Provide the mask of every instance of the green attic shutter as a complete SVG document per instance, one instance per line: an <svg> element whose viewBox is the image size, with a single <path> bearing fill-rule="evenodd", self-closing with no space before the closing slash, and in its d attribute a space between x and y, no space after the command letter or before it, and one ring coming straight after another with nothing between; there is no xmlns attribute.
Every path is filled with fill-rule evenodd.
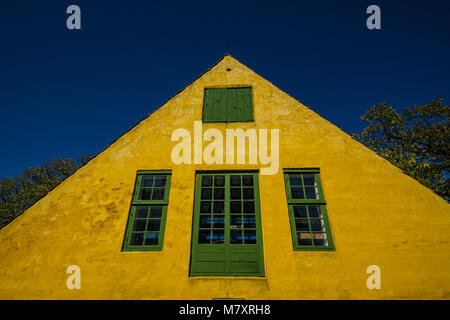
<svg viewBox="0 0 450 320"><path fill-rule="evenodd" d="M206 88L204 94L203 117L203 122L246 122L253 121L252 87L243 87L241 88Z"/></svg>

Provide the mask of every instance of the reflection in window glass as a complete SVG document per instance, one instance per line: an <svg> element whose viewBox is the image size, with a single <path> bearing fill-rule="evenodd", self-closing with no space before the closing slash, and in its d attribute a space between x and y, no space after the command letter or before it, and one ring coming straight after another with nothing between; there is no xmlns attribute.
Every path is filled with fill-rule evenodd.
<svg viewBox="0 0 450 320"><path fill-rule="evenodd" d="M311 246L312 244L312 238L310 233L298 233L298 239L299 245Z"/></svg>
<svg viewBox="0 0 450 320"><path fill-rule="evenodd" d="M145 236L145 245L157 245L159 240L159 233L147 233Z"/></svg>

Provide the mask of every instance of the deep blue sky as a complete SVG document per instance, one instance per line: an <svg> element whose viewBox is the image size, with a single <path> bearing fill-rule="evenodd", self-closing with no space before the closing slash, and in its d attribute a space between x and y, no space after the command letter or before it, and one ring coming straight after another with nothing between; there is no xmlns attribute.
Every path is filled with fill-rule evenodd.
<svg viewBox="0 0 450 320"><path fill-rule="evenodd" d="M360 131L365 123L358 118L375 103L385 101L397 108L427 103L441 94L448 100L450 96L450 1L356 1L235 1L88 1L74 0L34 1L0 0L0 177L16 176L25 168L42 164L57 157L77 157L85 153L96 154L176 93L216 62L226 53L230 53L261 75L349 133ZM66 8L73 3L81 7L82 29L74 32L66 28ZM367 30L366 25L366 9L372 3L381 7L382 30Z"/></svg>

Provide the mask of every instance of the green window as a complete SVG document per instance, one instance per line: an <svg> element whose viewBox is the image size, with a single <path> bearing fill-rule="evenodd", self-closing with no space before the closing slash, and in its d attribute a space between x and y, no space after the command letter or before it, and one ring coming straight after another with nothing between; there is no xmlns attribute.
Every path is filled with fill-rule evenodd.
<svg viewBox="0 0 450 320"><path fill-rule="evenodd" d="M130 212L124 243L124 251L149 251L153 250L157 251L162 250L163 245L164 233L167 211L171 178L171 173L167 171L138 171L135 188L132 200Z"/></svg>
<svg viewBox="0 0 450 320"><path fill-rule="evenodd" d="M258 177L257 172L215 172L213 173L201 173L196 175L196 186L191 259L191 276L264 276L264 269L260 213Z"/></svg>
<svg viewBox="0 0 450 320"><path fill-rule="evenodd" d="M252 88L248 87L242 87L238 88L206 88L204 91L203 118L203 122L249 122L253 121L253 109Z"/></svg>
<svg viewBox="0 0 450 320"><path fill-rule="evenodd" d="M334 246L327 214L325 201L321 185L319 170L303 170L284 170L284 174L290 221L294 247L295 250L334 250Z"/></svg>

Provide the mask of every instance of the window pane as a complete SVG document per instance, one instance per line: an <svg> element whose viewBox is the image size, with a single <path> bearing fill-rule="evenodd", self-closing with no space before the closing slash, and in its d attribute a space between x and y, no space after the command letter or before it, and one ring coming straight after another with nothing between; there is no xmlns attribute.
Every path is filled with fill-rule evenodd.
<svg viewBox="0 0 450 320"><path fill-rule="evenodd" d="M299 175L294 174L290 174L289 177L290 181L290 185L293 186L298 186L302 185L301 178L301 176Z"/></svg>
<svg viewBox="0 0 450 320"><path fill-rule="evenodd" d="M234 175L230 176L230 185L233 186L240 186L241 184L241 176L237 175Z"/></svg>
<svg viewBox="0 0 450 320"><path fill-rule="evenodd" d="M315 186L315 179L313 174L304 174L303 177L303 181L305 186Z"/></svg>
<svg viewBox="0 0 450 320"><path fill-rule="evenodd" d="M320 219L312 219L310 220L311 226L312 231L325 231L324 225L322 220Z"/></svg>
<svg viewBox="0 0 450 320"><path fill-rule="evenodd" d="M310 246L312 245L311 233L299 233L297 234L298 238L299 245Z"/></svg>
<svg viewBox="0 0 450 320"><path fill-rule="evenodd" d="M153 185L153 183L154 177L152 176L143 176L142 179L141 184L141 188L145 188L154 186Z"/></svg>
<svg viewBox="0 0 450 320"><path fill-rule="evenodd" d="M213 228L224 228L225 226L225 219L224 215L214 215L213 218Z"/></svg>
<svg viewBox="0 0 450 320"><path fill-rule="evenodd" d="M153 220L149 220L147 226L147 231L159 231L160 229L160 219L151 219Z"/></svg>
<svg viewBox="0 0 450 320"><path fill-rule="evenodd" d="M231 188L231 199L241 199L241 189L239 188Z"/></svg>
<svg viewBox="0 0 450 320"><path fill-rule="evenodd" d="M255 211L255 206L253 201L245 201L244 204L244 213L254 213Z"/></svg>
<svg viewBox="0 0 450 320"><path fill-rule="evenodd" d="M225 184L225 177L223 176L215 176L214 179L214 186L219 187L223 187Z"/></svg>
<svg viewBox="0 0 450 320"><path fill-rule="evenodd" d="M210 230L200 230L199 233L198 243L202 244L206 243L210 243L211 235L210 236L211 232Z"/></svg>
<svg viewBox="0 0 450 320"><path fill-rule="evenodd" d="M154 187L165 187L166 183L166 176L156 176L154 182Z"/></svg>
<svg viewBox="0 0 450 320"><path fill-rule="evenodd" d="M241 213L241 202L239 201L231 201L230 204L230 212L233 213Z"/></svg>
<svg viewBox="0 0 450 320"><path fill-rule="evenodd" d="M230 221L230 228L242 228L242 216L238 215L239 216L231 216Z"/></svg>
<svg viewBox="0 0 450 320"><path fill-rule="evenodd" d="M254 199L254 193L253 188L244 188L243 191L243 198L246 199Z"/></svg>
<svg viewBox="0 0 450 320"><path fill-rule="evenodd" d="M244 243L249 244L256 244L256 231L254 230L244 230Z"/></svg>
<svg viewBox="0 0 450 320"><path fill-rule="evenodd" d="M306 218L307 217L307 213L306 206L294 206L293 209L294 213L294 217L302 218Z"/></svg>
<svg viewBox="0 0 450 320"><path fill-rule="evenodd" d="M135 218L147 218L148 211L148 207L146 206L141 207L140 205L140 207L136 207L135 212Z"/></svg>
<svg viewBox="0 0 450 320"><path fill-rule="evenodd" d="M203 176L202 179L202 186L211 186L212 184L212 176Z"/></svg>
<svg viewBox="0 0 450 320"><path fill-rule="evenodd" d="M214 201L214 205L213 212L216 213L223 213L225 212L224 203L225 202L219 201Z"/></svg>
<svg viewBox="0 0 450 320"><path fill-rule="evenodd" d="M207 201L202 201L201 204L200 213L211 213L211 202Z"/></svg>
<svg viewBox="0 0 450 320"><path fill-rule="evenodd" d="M319 246L328 246L328 243L326 237L326 233L316 233L318 234L314 234L314 245Z"/></svg>
<svg viewBox="0 0 450 320"><path fill-rule="evenodd" d="M217 200L221 200L225 199L225 189L223 188L215 188L214 191L214 199Z"/></svg>
<svg viewBox="0 0 450 320"><path fill-rule="evenodd" d="M157 206L152 206L150 209L150 213L149 217L152 218L161 218L163 209L163 207Z"/></svg>
<svg viewBox="0 0 450 320"><path fill-rule="evenodd" d="M318 199L318 193L315 191L317 191L315 187L305 187L305 194L307 199Z"/></svg>
<svg viewBox="0 0 450 320"><path fill-rule="evenodd" d="M300 187L293 187L291 188L292 192L292 198L295 199L304 199L303 189Z"/></svg>
<svg viewBox="0 0 450 320"><path fill-rule="evenodd" d="M130 241L130 245L142 245L143 243L144 236L143 233L132 233Z"/></svg>
<svg viewBox="0 0 450 320"><path fill-rule="evenodd" d="M212 189L210 188L202 188L201 193L201 199L204 200L208 200L212 199Z"/></svg>
<svg viewBox="0 0 450 320"><path fill-rule="evenodd" d="M164 199L165 189L163 188L155 188L153 189L152 200L162 200Z"/></svg>
<svg viewBox="0 0 450 320"><path fill-rule="evenodd" d="M321 209L320 206L308 206L309 216L310 217L314 218L318 218L322 217L321 213Z"/></svg>
<svg viewBox="0 0 450 320"><path fill-rule="evenodd" d="M214 230L213 233L213 244L223 244L224 242L224 231L222 230Z"/></svg>
<svg viewBox="0 0 450 320"><path fill-rule="evenodd" d="M243 176L242 177L243 185L246 186L253 186L253 176L249 175L245 175Z"/></svg>
<svg viewBox="0 0 450 320"><path fill-rule="evenodd" d="M245 215L244 218L244 227L247 228L256 228L256 217L253 215Z"/></svg>
<svg viewBox="0 0 450 320"><path fill-rule="evenodd" d="M199 227L202 228L210 228L211 226L211 217L209 216L202 215L200 216L200 220Z"/></svg>
<svg viewBox="0 0 450 320"><path fill-rule="evenodd" d="M146 220L144 219L135 219L133 226L133 231L144 231L145 229L146 224Z"/></svg>
<svg viewBox="0 0 450 320"><path fill-rule="evenodd" d="M295 223L296 225L296 231L309 231L309 225L308 220L302 220L296 219Z"/></svg>
<svg viewBox="0 0 450 320"><path fill-rule="evenodd" d="M151 189L140 189L139 198L137 199L142 200L150 200L151 194Z"/></svg>
<svg viewBox="0 0 450 320"><path fill-rule="evenodd" d="M242 242L242 230L238 229L239 230L230 230L230 243L233 244L241 244Z"/></svg>
<svg viewBox="0 0 450 320"><path fill-rule="evenodd" d="M158 243L159 237L159 233L147 233L145 236L145 245L157 245Z"/></svg>

